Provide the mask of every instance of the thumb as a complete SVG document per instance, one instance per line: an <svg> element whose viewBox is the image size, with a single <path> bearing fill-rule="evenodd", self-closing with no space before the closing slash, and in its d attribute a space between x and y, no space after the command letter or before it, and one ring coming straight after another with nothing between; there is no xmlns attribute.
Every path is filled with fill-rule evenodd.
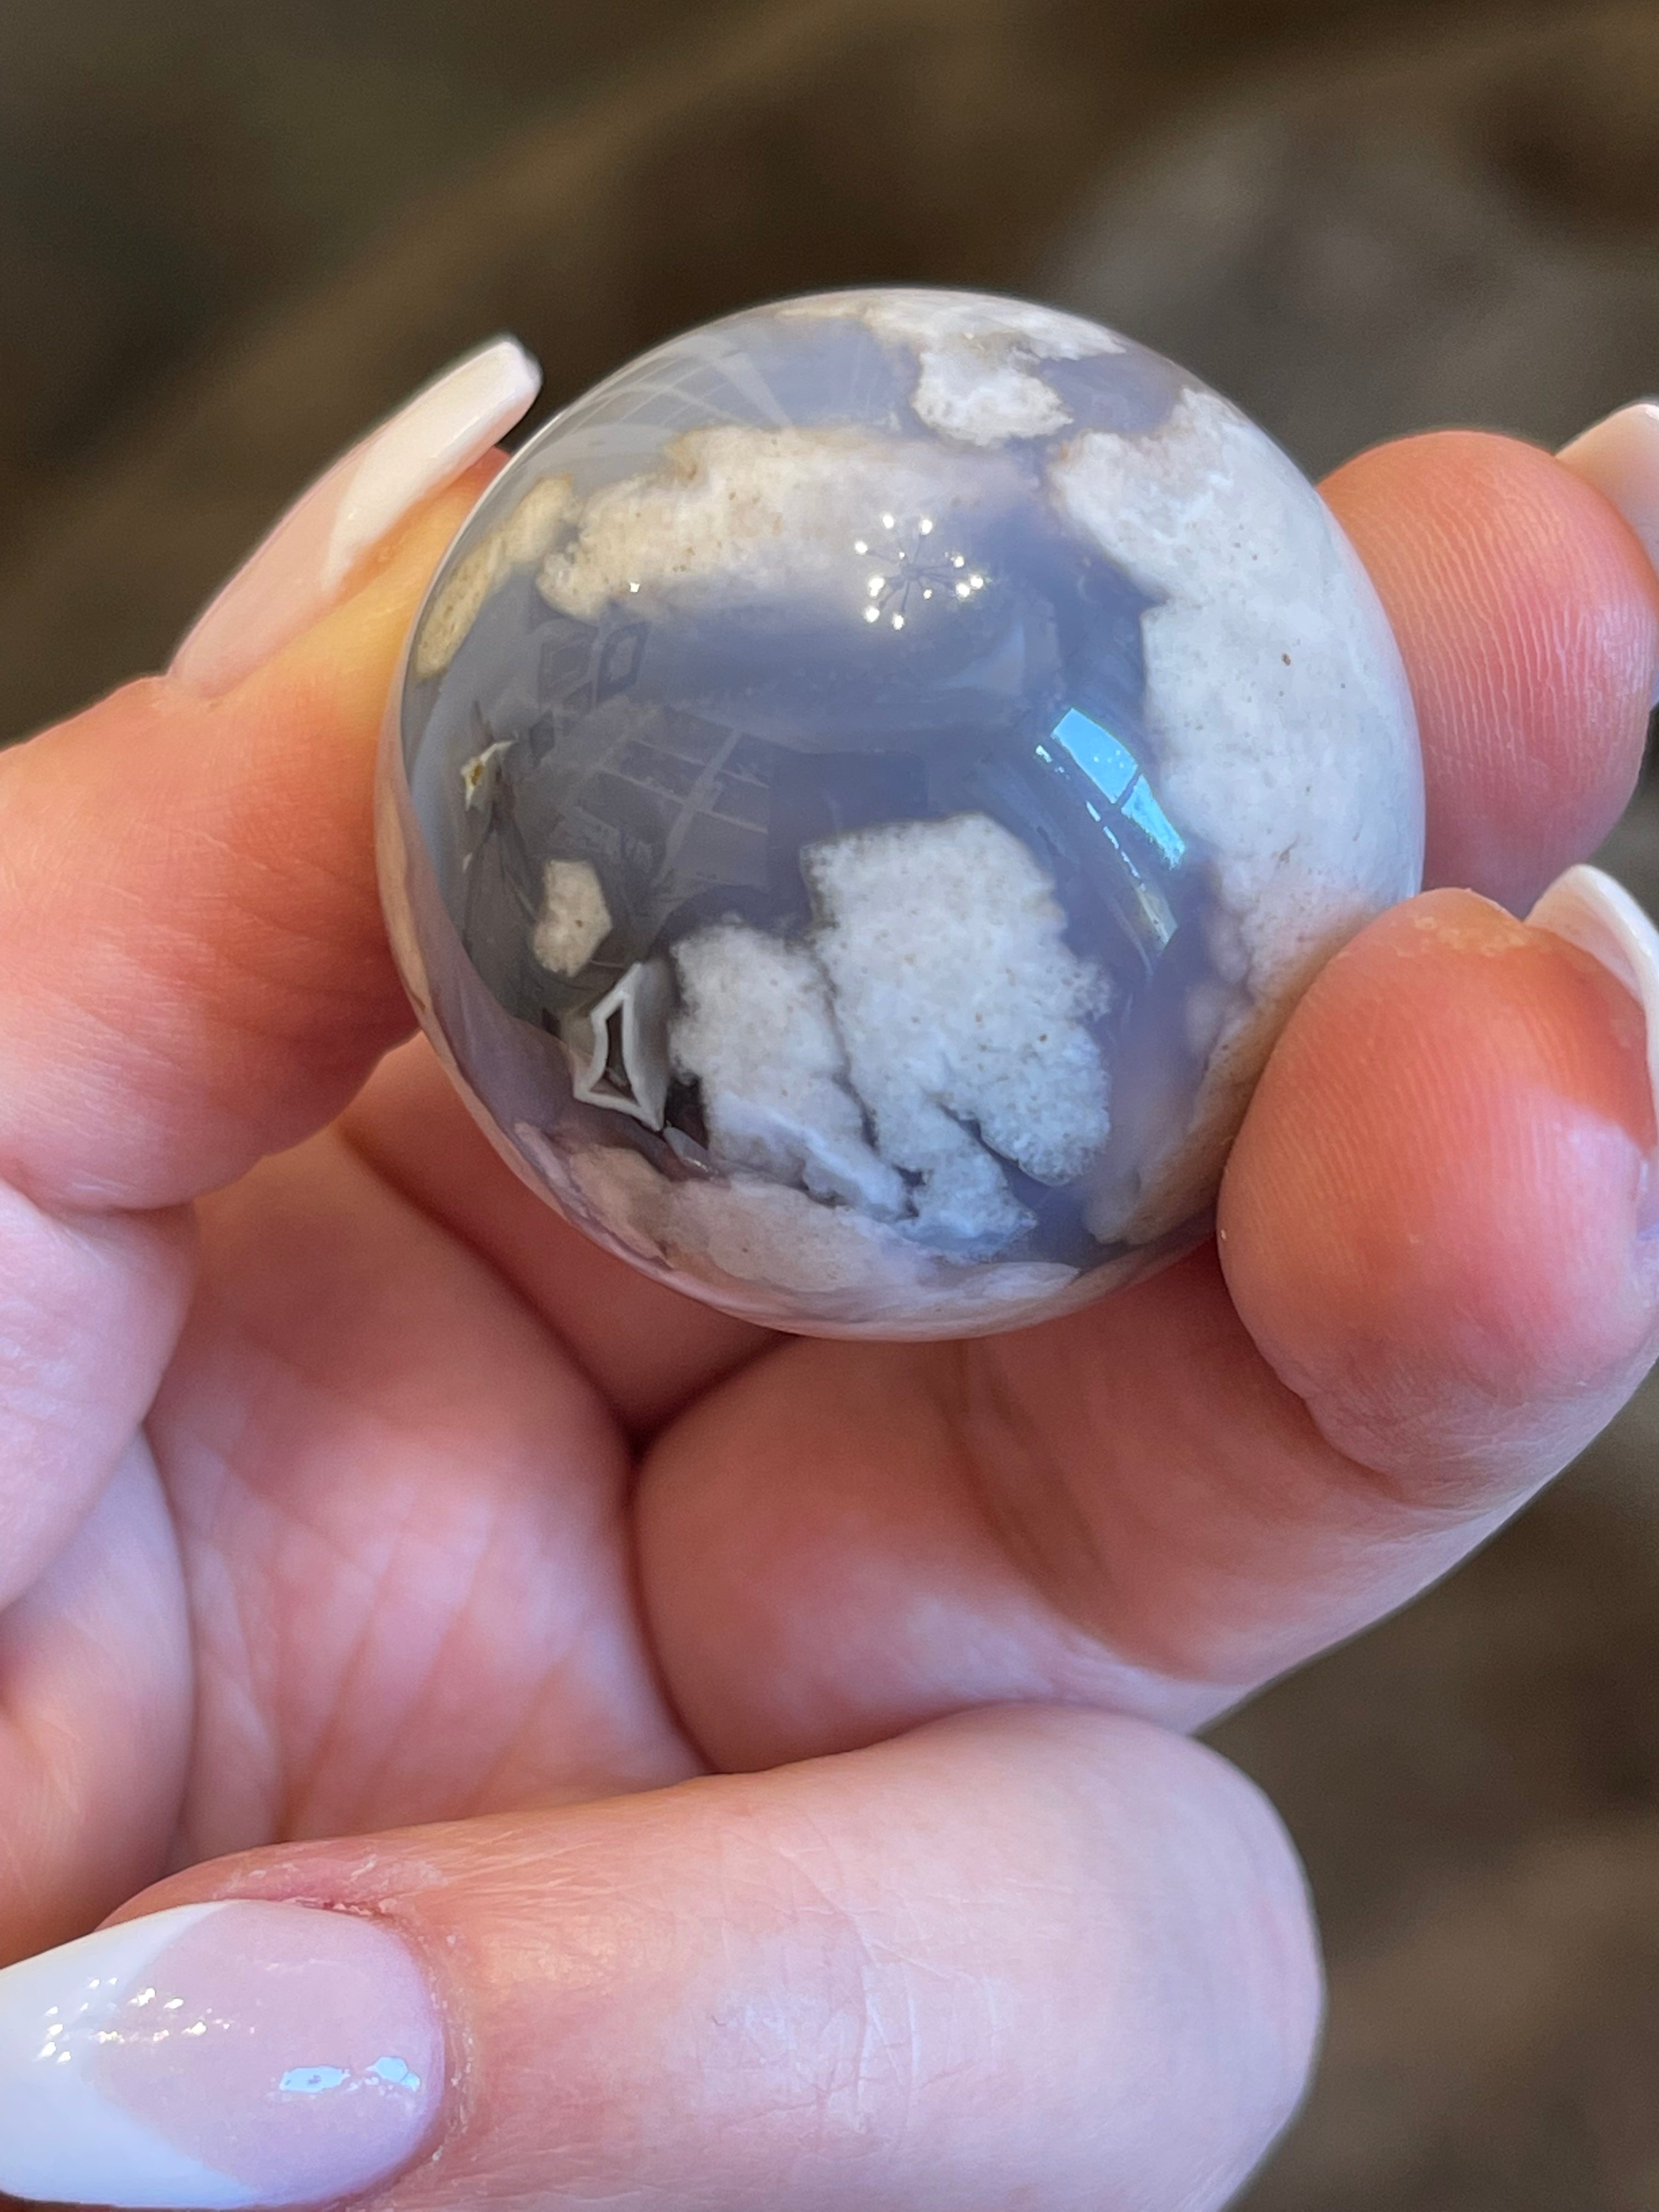
<svg viewBox="0 0 1659 2212"><path fill-rule="evenodd" d="M140 1917L0 1975L0 2191L112 2205L220 2206L323 2203L388 2183L387 2208L722 2207L722 2212L981 2212L1030 2202L1058 2212L1136 2203L1206 2212L1228 2200L1291 2111L1310 2061L1318 1984L1300 1875L1282 1830L1250 1786L1211 1753L1131 1720L1029 1707L951 1719L884 1746L761 1776L720 1778L623 1800L362 1841L286 1849L192 1871L132 1908Z"/></svg>

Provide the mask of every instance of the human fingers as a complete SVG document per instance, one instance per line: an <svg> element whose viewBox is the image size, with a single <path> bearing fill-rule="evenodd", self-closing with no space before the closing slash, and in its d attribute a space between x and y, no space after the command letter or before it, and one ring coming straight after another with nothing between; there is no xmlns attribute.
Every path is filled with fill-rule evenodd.
<svg viewBox="0 0 1659 2212"><path fill-rule="evenodd" d="M1458 430L1401 440L1359 456L1322 487L1377 586L1403 653L1419 717L1425 772L1428 884L1474 888L1522 913L1564 867L1591 852L1614 823L1635 784L1659 668L1659 586L1650 556L1620 504L1642 519L1643 463L1659 476L1659 457L1629 441L1591 471L1583 448L1570 448L1565 463L1511 438ZM1645 434L1659 448L1659 413Z"/></svg>
<svg viewBox="0 0 1659 2212"><path fill-rule="evenodd" d="M136 1439L78 1528L26 1594L0 1616L0 1961L14 1959L80 1931L154 1878L164 1865L179 1804L191 1736L192 1680L182 1574L165 1505L147 1448Z"/></svg>
<svg viewBox="0 0 1659 2212"><path fill-rule="evenodd" d="M1553 1376L1536 1338L1516 1390L1501 1469L1498 1407L1488 1400L1490 1488L1468 1492L1467 1512L1417 1514L1322 1435L1252 1341L1207 1255L1055 1329L970 1347L866 1358L842 1348L784 1354L785 1372L756 1370L664 1441L643 1503L647 1592L685 1715L710 1757L738 1764L866 1740L968 1699L1012 1695L1082 1695L1174 1719L1198 1721L1261 1679L1400 1601L1474 1540L1614 1407L1644 1357L1637 1291L1626 1258L1585 1302ZM1542 872L1605 828L1634 772L1655 675L1656 586L1637 525L1648 519L1627 448L1596 483L1516 441L1452 435L1410 441L1352 465L1327 489L1374 568L1419 696L1430 790L1431 842L1469 857L1489 888L1536 889ZM1502 997L1483 1019L1475 987L1459 1003L1462 1027L1435 1018L1432 987L1412 1035L1388 1024L1394 1158L1409 1161L1419 1192L1456 1182L1464 1128L1451 1107L1460 1078L1466 1097L1509 1093ZM1509 1287L1583 1280L1575 1254L1615 1246L1629 1224L1630 1140L1611 1137L1577 1182L1595 1230L1564 1255L1562 1212L1546 1186L1552 1162L1574 1184L1571 1102L1521 1094L1538 1144L1519 1212L1489 1176L1467 1193L1472 1212L1510 1219L1522 1261ZM1540 971L1568 970L1562 991L1545 997L1560 1066L1624 1051L1627 1127L1640 1127L1642 1053L1629 1036L1630 1009L1618 1018L1559 945L1538 955ZM1246 1266L1292 1272L1304 1240L1350 1235L1352 1212L1256 1213ZM1402 1380L1402 1404L1443 1409L1456 1329L1447 1330L1449 1273L1413 1316L1427 1364ZM1381 1175L1368 1201L1352 1179L1345 1203L1393 1207L1398 1233L1426 1261L1448 1221ZM1259 1101L1246 1130L1285 1129L1330 1093L1303 1075ZM1338 1023L1297 1017L1316 1063L1328 1050L1332 1081L1364 1040L1368 1016ZM1249 1216L1248 1152L1236 1160L1234 1249ZM1378 1346L1361 1335L1347 1342L1357 1379L1376 1367ZM1370 971L1352 964L1322 987L1328 1006ZM811 1452L811 1496L779 1478ZM1596 1022L1625 1023L1625 1038L1596 1043Z"/></svg>
<svg viewBox="0 0 1659 2212"><path fill-rule="evenodd" d="M1659 1003L1659 960L1650 929L1593 871L1577 871L1531 928L1468 893L1434 893L1386 915L1326 968L1296 1012L1261 1085L1229 1168L1219 1213L1225 1280L1211 1251L1061 1324L954 1347L802 1346L750 1368L666 1433L648 1461L639 1506L645 1603L680 1714L712 1762L746 1766L854 1744L977 1700L1068 1697L1188 1726L1399 1604L1448 1569L1596 1432L1647 1367L1659 1308L1653 1085L1644 1006L1610 966L1581 950L1600 927L1621 931L1625 972Z"/></svg>
<svg viewBox="0 0 1659 2212"><path fill-rule="evenodd" d="M155 1870L176 1810L182 1755L167 1719L189 1708L172 1543L126 1541L123 1579L100 1536L119 1521L147 1455L137 1436L181 1326L191 1278L190 1224L175 1200L226 1175L336 1102L331 1090L401 1023L401 1000L372 918L367 775L386 678L413 598L470 493L465 484L425 505L383 562L361 538L362 486L387 485L386 437L371 441L329 493L330 544L346 563L331 582L289 565L288 607L300 626L343 592L336 611L288 641L266 629L276 657L216 698L172 679L137 685L0 759L0 1775L8 1925L100 1905ZM203 624L195 671L235 678L223 623ZM404 483L419 498L432 489L428 455ZM469 383L463 412L478 434L478 389Z"/></svg>
<svg viewBox="0 0 1659 2212"><path fill-rule="evenodd" d="M221 697L330 611L356 570L423 500L461 477L520 422L540 389L540 369L514 340L499 337L456 362L341 457L295 501L192 625L173 653L169 673L187 689L206 697Z"/></svg>
<svg viewBox="0 0 1659 2212"><path fill-rule="evenodd" d="M633 1434L651 1435L702 1391L777 1340L773 1333L702 1305L661 1285L599 1247L534 1199L479 1131L424 1038L416 1038L388 1054L343 1118L345 1136L388 1183L486 1258L552 1327Z"/></svg>
<svg viewBox="0 0 1659 2212"><path fill-rule="evenodd" d="M430 490L429 456L393 422L323 489L328 544L361 556L334 584L346 599L222 696L206 697L174 678L137 684L0 758L0 1606L29 1585L109 1476L150 1400L182 1316L189 1281L188 1226L178 1214L156 1211L230 1176L333 1110L408 1018L378 922L369 828L371 758L388 675L416 594L472 492L466 478L424 506L383 561L359 540L366 511L350 487L379 483L384 520L387 443L405 452L404 489ZM270 565L263 556L198 626L186 665L234 678L240 607ZM327 598L321 569L288 558L313 498L278 532L289 610L303 623ZM471 439L496 422L467 375L451 422ZM424 441L441 383L417 405Z"/></svg>
<svg viewBox="0 0 1659 2212"><path fill-rule="evenodd" d="M1468 893L1433 893L1382 919L1319 979L1280 1043L1231 1160L1221 1215L1228 1284L1253 1336L1328 1437L1397 1492L1458 1511L1505 1505L1581 1448L1626 1397L1651 1357L1659 1285L1652 1021L1659 1010L1659 937L1626 896L1589 868L1573 870L1536 909L1532 928Z"/></svg>
<svg viewBox="0 0 1659 2212"><path fill-rule="evenodd" d="M297 505L191 630L168 678L133 686L0 760L0 1175L55 1211L151 1207L229 1182L262 1153L291 1144L336 1112L411 1018L386 945L374 878L372 797L374 750L392 672L420 590L493 463L476 458L534 391L522 354L503 343L462 363L339 463ZM630 1304L603 1295L615 1263L543 1249L547 1218L510 1185L520 1256L542 1279L563 1262L571 1278L565 1310L572 1343L605 1385L622 1342L641 1338ZM651 1367L625 1372L647 1415L672 1403L678 1339L745 1345L757 1335L656 1291ZM121 1435L154 1385L153 1358L113 1417ZM131 1301L166 1342L178 1322L152 1291ZM133 1341L134 1320L104 1311L96 1333L106 1346ZM0 1276L38 1285L41 1268L21 1264ZM75 1431L84 1437L88 1406L77 1395Z"/></svg>
<svg viewBox="0 0 1659 2212"><path fill-rule="evenodd" d="M201 701L166 679L137 685L0 760L0 1310L7 1388L0 1402L0 1603L33 1580L106 1479L154 1395L189 1294L189 1243L178 1200L224 1181L334 1111L409 1018L379 923L369 831L371 759L381 696L412 599L470 495L465 484L424 508L388 562L349 601L222 701Z"/></svg>
<svg viewBox="0 0 1659 2212"><path fill-rule="evenodd" d="M666 1708L638 1615L626 1503L633 1471L613 1420L567 1354L497 1273L392 1191L329 1129L201 1204L200 1267L191 1316L146 1425L164 1480L191 1601L197 1680L192 1753L179 1815L179 1849L192 1861L281 1839L359 1832L654 1786L697 1770Z"/></svg>
<svg viewBox="0 0 1659 2212"><path fill-rule="evenodd" d="M394 2180L375 2201L389 2208L720 2206L723 2212L1002 2211L1027 2202L1059 2212L1143 2205L1197 2212L1224 2203L1287 2116L1300 2089L1317 2014L1317 1977L1299 1871L1271 1811L1212 1754L1133 1723L1036 1709L971 1716L863 1753L755 1778L719 1779L605 1804L281 1852L198 1869L141 1902L119 1928L0 1978L0 2188L132 2205L314 2203Z"/></svg>
<svg viewBox="0 0 1659 2212"><path fill-rule="evenodd" d="M1351 464L1325 489L1373 572L1395 627L1418 700L1429 785L1431 849L1443 875L1523 901L1598 841L1623 803L1637 770L1659 658L1659 587L1641 544L1606 494L1626 495L1630 467L1602 469L1598 486L1514 439L1456 434L1407 440ZM586 1254L561 1224L537 1221L514 1180L447 1100L438 1073L418 1047L380 1075L352 1110L350 1135L390 1180L492 1257L575 1348L636 1428L645 1431L762 1347L759 1333L717 1316L692 1316L608 1258Z"/></svg>
<svg viewBox="0 0 1659 2212"><path fill-rule="evenodd" d="M231 1180L263 1153L295 1141L336 1111L410 1018L386 947L375 886L372 824L374 750L392 671L420 590L479 487L472 472L424 503L349 597L220 698L203 699L170 678L142 681L0 758L6 859L0 905L0 1177L55 1210L159 1207Z"/></svg>

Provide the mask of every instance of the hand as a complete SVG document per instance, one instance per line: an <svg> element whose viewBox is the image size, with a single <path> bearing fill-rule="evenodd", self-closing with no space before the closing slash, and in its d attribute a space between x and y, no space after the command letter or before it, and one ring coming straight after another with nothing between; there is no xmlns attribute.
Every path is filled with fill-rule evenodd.
<svg viewBox="0 0 1659 2212"><path fill-rule="evenodd" d="M431 422L396 514L331 602L317 558L318 501L199 631L179 661L0 760L0 1946L20 1960L123 1910L116 1930L0 1976L0 2187L144 2205L316 2203L384 2185L389 2208L708 2207L708 2212L1196 2212L1226 2201L1295 2106L1317 2027L1319 1973L1297 1865L1268 1807L1186 1732L1440 1577L1586 1442L1637 1383L1656 1343L1655 1106L1643 1009L1613 971L1557 933L1608 921L1613 967L1659 988L1656 950L1591 882L1530 927L1464 890L1437 890L1380 920L1323 972L1281 1041L1231 1163L1215 1248L1073 1319L1005 1339L916 1348L778 1340L679 1300L586 1246L512 1180L409 1029L375 902L369 807L376 725L416 594L493 464L454 438L434 489ZM1659 660L1659 584L1632 528L1580 475L1518 443L1452 434L1380 449L1328 487L1392 612L1421 705L1432 875L1525 907L1612 823L1632 785Z"/></svg>

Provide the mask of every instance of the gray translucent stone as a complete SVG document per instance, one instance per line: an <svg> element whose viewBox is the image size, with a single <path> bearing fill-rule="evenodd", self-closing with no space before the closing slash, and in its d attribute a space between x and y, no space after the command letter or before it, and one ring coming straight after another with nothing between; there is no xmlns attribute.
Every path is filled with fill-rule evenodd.
<svg viewBox="0 0 1659 2212"><path fill-rule="evenodd" d="M944 293L875 290L797 301L738 315L660 347L567 410L516 456L453 547L416 623L389 732L381 794L383 880L394 944L428 1034L502 1151L531 1184L609 1249L710 1304L787 1328L896 1336L970 1334L1030 1322L1132 1280L1203 1235L1225 1152L1273 1038L1311 972L1372 915L1417 888L1422 854L1421 772L1407 689L1377 601L1322 501L1280 453L1231 406L1167 362L1087 322L1018 302Z"/></svg>

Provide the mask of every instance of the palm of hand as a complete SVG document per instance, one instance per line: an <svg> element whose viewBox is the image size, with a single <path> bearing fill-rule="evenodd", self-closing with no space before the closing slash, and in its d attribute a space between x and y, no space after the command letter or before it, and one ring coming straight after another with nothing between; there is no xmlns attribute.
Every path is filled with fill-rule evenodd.
<svg viewBox="0 0 1659 2212"><path fill-rule="evenodd" d="M536 1216L415 1045L386 1066L345 1121L204 1205L196 1302L148 1426L158 1479L127 1475L182 1571L155 1594L174 1616L164 1698L175 1731L194 1713L177 1850L190 1862L292 1838L359 1833L671 1783L709 1765L761 1766L873 1741L957 1707L1020 1697L1079 1698L1189 1723L1328 1632L1324 1619L1252 1628L1264 1567L1236 1550L1227 1574L1192 1553L1223 1513L1222 1481L1200 1476L1164 1526L1146 1525L1145 1485L1164 1486L1242 1417L1244 1453L1313 1485L1336 1458L1260 1366L1206 1255L1107 1319L1133 1390L1098 1374L1101 1319L1006 1343L900 1349L783 1343L681 1306ZM590 1328L600 1278L608 1342L580 1363L558 1324ZM1189 1435L1194 1369L1200 1360L1215 1410ZM112 1718L95 1704L76 1723L90 1739ZM1102 1572L1101 1547L1128 1571L1127 1589ZM136 1680L149 1662L136 1644L119 1663ZM1252 1599L1224 1587L1241 1568Z"/></svg>

